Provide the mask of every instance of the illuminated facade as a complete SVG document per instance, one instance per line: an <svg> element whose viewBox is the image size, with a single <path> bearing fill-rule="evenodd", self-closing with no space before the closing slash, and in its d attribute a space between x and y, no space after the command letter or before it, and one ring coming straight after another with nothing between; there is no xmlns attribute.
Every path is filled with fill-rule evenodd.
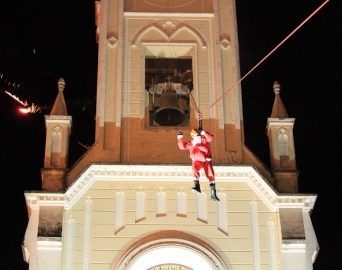
<svg viewBox="0 0 342 270"><path fill-rule="evenodd" d="M45 117L47 130L44 168L42 170L43 192L25 192L30 217L23 245L24 259L29 262L30 269L162 269L170 266L179 269L311 269L318 252L318 245L309 214L316 201L316 195L298 194L298 172L296 166L293 132L294 118L289 118L280 97L280 84L274 83L275 99L271 115L267 122L271 159L270 170L244 145L242 103L240 85L228 91L240 78L235 0L102 0L95 3L96 14L97 38L99 48L95 144L68 170L67 163L69 135L72 122L68 115L63 96L64 82L59 80L59 92L51 115ZM202 194L191 194L192 178L188 153L177 148L177 132L182 131L187 139L190 127L198 127L200 117L197 108L203 112L203 128L216 136L211 145L219 202L210 201L210 189L205 176L201 176ZM168 91L178 100L178 105L161 105ZM189 70L192 74L192 85L183 83L182 77ZM176 126L173 121L180 110L182 119ZM167 112L156 117L162 107Z"/></svg>

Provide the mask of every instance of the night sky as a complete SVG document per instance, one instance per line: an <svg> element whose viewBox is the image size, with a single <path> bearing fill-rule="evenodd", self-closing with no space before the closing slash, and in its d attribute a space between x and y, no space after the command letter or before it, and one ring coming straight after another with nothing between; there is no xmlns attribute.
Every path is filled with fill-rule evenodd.
<svg viewBox="0 0 342 270"><path fill-rule="evenodd" d="M70 152L69 167L87 150L81 144L92 145L94 138L94 128L97 64L97 44L95 40L94 1L53 1L31 1L0 2L0 82L1 146L0 151L2 173L1 180L1 221L0 269L28 269L22 258L21 245L27 224L27 212L24 197L24 190L41 190L40 169L44 166L45 128L44 115L49 114L57 93L57 82L62 76L66 83L64 93L69 113L73 118L73 128L70 140ZM289 116L296 119L294 129L297 167L300 171L299 184L300 193L314 193L319 195L311 217L321 247L313 270L342 270L341 226L339 200L342 180L339 172L342 134L340 116L342 81L342 22L341 17L342 1L331 0L327 4L258 67L242 81L245 139L245 144L270 168L268 139L265 132L267 119L271 113L274 99L273 82L278 80L282 88L280 94ZM249 71L324 2L315 0L237 0L237 10L240 53L241 77ZM39 109L38 113L21 114L18 109L24 107L4 92L13 94L30 105L34 103Z"/></svg>

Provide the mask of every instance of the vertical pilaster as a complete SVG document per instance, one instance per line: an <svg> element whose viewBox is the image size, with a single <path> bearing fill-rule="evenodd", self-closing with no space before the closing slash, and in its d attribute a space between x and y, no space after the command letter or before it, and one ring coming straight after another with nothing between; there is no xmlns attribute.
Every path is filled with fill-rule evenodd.
<svg viewBox="0 0 342 270"><path fill-rule="evenodd" d="M84 246L83 253L83 270L88 270L90 269L91 255L91 234L92 222L93 202L90 196L86 199L85 205L85 209L84 230L84 241L83 248Z"/></svg>
<svg viewBox="0 0 342 270"><path fill-rule="evenodd" d="M187 215L187 196L186 194L183 190L183 188L180 188L178 193L177 194L177 216L186 217Z"/></svg>
<svg viewBox="0 0 342 270"><path fill-rule="evenodd" d="M143 193L143 188L139 186L139 190L136 194L136 211L135 220L136 224L138 222L146 219L146 195L144 191Z"/></svg>
<svg viewBox="0 0 342 270"><path fill-rule="evenodd" d="M29 207L30 211L30 215L28 225L25 234L24 242L24 246L23 247L27 256L26 260L29 264L29 270L36 270L37 268L37 238L38 234L39 216L39 205L40 204L36 203L35 204L31 204Z"/></svg>
<svg viewBox="0 0 342 270"><path fill-rule="evenodd" d="M115 216L116 224L115 222L116 229L116 233L117 233L122 229L125 227L125 220L126 202L126 194L123 192L121 186L119 190L116 194L116 198L115 203L116 201L115 212Z"/></svg>
<svg viewBox="0 0 342 270"><path fill-rule="evenodd" d="M164 192L162 187L160 187L158 193L157 192L156 205L156 215L157 217L162 216L166 216L167 214L167 196L165 192Z"/></svg>
<svg viewBox="0 0 342 270"><path fill-rule="evenodd" d="M207 207L207 195L203 192L203 188L202 190L202 193L198 194L197 195L197 219L203 222L207 223L208 218Z"/></svg>
<svg viewBox="0 0 342 270"><path fill-rule="evenodd" d="M250 204L251 228L252 230L253 254L253 262L254 260L253 266L253 270L260 270L260 254L259 235L259 231L258 216L257 203L253 200Z"/></svg>
<svg viewBox="0 0 342 270"><path fill-rule="evenodd" d="M227 197L225 193L221 192L220 191L217 195L220 200L217 204L218 225L218 229L224 233L228 235L227 218Z"/></svg>
<svg viewBox="0 0 342 270"><path fill-rule="evenodd" d="M275 225L271 217L268 221L267 224L267 228L269 244L270 264L270 269L272 270L276 270L277 268L277 251L275 239Z"/></svg>
<svg viewBox="0 0 342 270"><path fill-rule="evenodd" d="M303 208L303 218L305 234L306 251L306 269L304 270L312 270L313 268L313 264L316 258L319 249L318 242L316 236L309 213L310 209L306 208Z"/></svg>
<svg viewBox="0 0 342 270"><path fill-rule="evenodd" d="M73 216L70 216L70 217L67 224L67 235L66 252L66 270L73 270L74 268L74 260L75 242L75 238L76 222Z"/></svg>

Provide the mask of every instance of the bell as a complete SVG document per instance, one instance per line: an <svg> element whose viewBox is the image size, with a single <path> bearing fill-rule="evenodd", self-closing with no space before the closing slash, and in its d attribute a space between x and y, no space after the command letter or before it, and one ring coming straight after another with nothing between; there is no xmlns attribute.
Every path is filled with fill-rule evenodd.
<svg viewBox="0 0 342 270"><path fill-rule="evenodd" d="M163 93L162 94L160 100L160 104L159 108L155 111L154 115L154 119L159 125L166 126L177 126L181 124L185 119L185 113L179 108L178 97L177 93L174 91L167 91Z"/></svg>

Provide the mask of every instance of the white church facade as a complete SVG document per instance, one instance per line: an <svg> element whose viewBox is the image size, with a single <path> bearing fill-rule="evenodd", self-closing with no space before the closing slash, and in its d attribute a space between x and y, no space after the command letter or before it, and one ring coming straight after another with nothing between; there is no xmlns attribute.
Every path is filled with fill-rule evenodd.
<svg viewBox="0 0 342 270"><path fill-rule="evenodd" d="M271 168L267 168L244 144L242 102L240 85L234 86L240 78L239 57L235 0L102 0L95 2L96 35L99 48L95 142L77 162L68 168L68 147L73 117L68 115L63 94L65 84L63 78L58 81L58 94L50 115L45 116L46 128L46 141L44 166L41 170L43 191L25 191L29 220L23 243L23 254L30 270L37 269L155 270L160 269L197 270L216 269L239 270L312 269L319 248L310 216L315 204L316 194L298 194L298 176L293 131L295 119L289 117L280 97L280 84L274 83L275 100L267 124L271 161ZM181 151L177 145L177 132L184 132L184 139L190 139L189 130L200 125L214 136L214 141L210 142L218 201L211 200L209 182L201 172L201 193L192 193L193 179L188 151ZM184 75L191 73L191 83L184 83Z"/></svg>

